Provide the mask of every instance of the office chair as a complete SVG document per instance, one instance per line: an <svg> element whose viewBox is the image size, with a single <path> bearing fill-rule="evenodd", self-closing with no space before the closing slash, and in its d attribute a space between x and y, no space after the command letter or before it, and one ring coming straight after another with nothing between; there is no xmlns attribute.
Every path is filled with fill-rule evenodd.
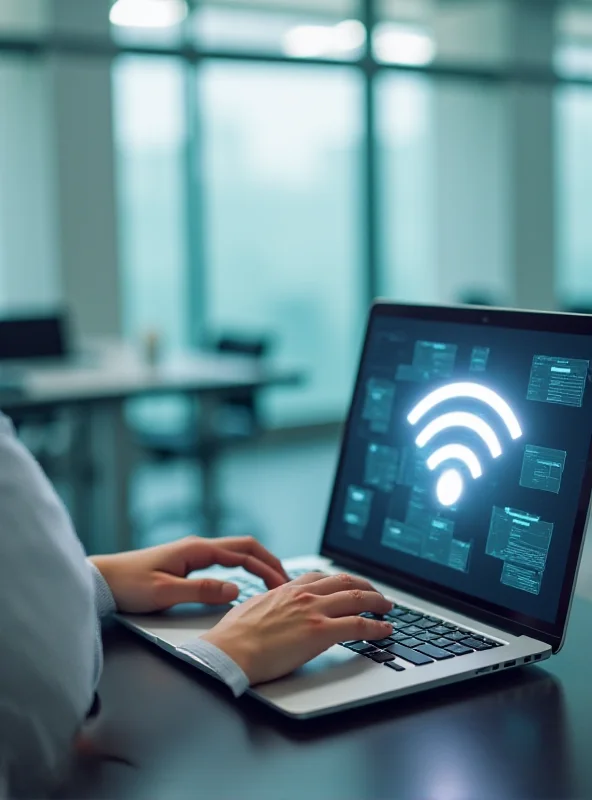
<svg viewBox="0 0 592 800"><path fill-rule="evenodd" d="M219 403L207 439L200 432L199 416L189 409L183 423L175 429L164 431L153 430L145 427L135 429L136 444L152 461L159 463L183 460L195 461L201 468L203 504L196 511L177 509L176 514L172 510L151 519L147 526L151 528L161 524L189 516L204 516L211 533L219 533L220 520L229 516L229 509L225 509L219 497L219 489L215 472L215 463L222 450L237 443L250 441L262 432L264 426L259 401L258 389L238 389ZM249 358L256 362L265 359L271 350L272 338L265 336L256 337L239 334L223 335L213 340L208 349L213 352Z"/></svg>

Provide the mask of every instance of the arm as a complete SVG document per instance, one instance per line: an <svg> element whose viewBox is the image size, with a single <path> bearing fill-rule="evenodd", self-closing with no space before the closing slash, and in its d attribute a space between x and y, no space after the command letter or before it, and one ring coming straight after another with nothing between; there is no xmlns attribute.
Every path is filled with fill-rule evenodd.
<svg viewBox="0 0 592 800"><path fill-rule="evenodd" d="M92 702L100 655L95 654L95 614L93 585L82 548L74 532L66 510L35 460L19 442L8 419L0 414L0 535L2 539L2 557L0 561L0 616L2 632L0 644L0 784L7 783L9 793L42 794L42 789L58 772L68 757L72 741Z"/></svg>

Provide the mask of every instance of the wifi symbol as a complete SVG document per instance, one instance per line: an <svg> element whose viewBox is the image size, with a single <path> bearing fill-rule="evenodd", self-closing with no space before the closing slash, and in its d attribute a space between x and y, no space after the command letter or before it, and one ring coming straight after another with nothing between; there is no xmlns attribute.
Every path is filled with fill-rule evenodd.
<svg viewBox="0 0 592 800"><path fill-rule="evenodd" d="M516 440L522 436L522 430L514 413L505 400L492 390L480 384L467 382L450 384L435 390L422 399L408 415L407 420L411 425L415 425L434 409L448 400L468 398L476 400L490 407L504 423L512 439ZM469 429L480 437L494 459L502 455L502 446L493 428L476 414L465 411L449 411L431 420L417 435L415 441L417 447L424 448L441 432L454 428ZM432 452L426 462L429 469L433 471L447 462L462 462L470 473L473 479L481 478L483 470L477 455L465 445L458 442L444 445ZM449 507L455 504L462 496L464 485L462 473L454 466L441 473L435 490L439 501L443 506Z"/></svg>

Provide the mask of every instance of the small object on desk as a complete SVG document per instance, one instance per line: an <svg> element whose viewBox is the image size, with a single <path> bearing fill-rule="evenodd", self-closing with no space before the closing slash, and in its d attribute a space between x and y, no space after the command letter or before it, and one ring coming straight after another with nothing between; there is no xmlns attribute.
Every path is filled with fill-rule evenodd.
<svg viewBox="0 0 592 800"><path fill-rule="evenodd" d="M143 338L143 348L145 360L148 365L152 367L156 366L160 360L162 340L160 334L154 330L146 332Z"/></svg>

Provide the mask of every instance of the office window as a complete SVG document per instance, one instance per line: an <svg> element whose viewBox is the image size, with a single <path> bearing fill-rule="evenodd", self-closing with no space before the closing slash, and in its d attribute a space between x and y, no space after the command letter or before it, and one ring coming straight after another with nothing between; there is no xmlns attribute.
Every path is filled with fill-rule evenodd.
<svg viewBox="0 0 592 800"><path fill-rule="evenodd" d="M46 32L49 19L49 9L47 0L3 0L0 4L0 33L17 36L24 35L40 34Z"/></svg>
<svg viewBox="0 0 592 800"><path fill-rule="evenodd" d="M53 140L52 117L49 96L49 77L43 63L25 56L3 56L0 60L0 106L2 113L0 130L0 313L49 308L60 302L61 295L57 256L56 191L52 144Z"/></svg>
<svg viewBox="0 0 592 800"><path fill-rule="evenodd" d="M463 64L475 66L499 66L507 57L508 16L511 10L506 0L473 0L469 2L448 2L444 0L376 0L377 23L373 38L373 49L377 60L387 63L396 63L424 66L433 62Z"/></svg>
<svg viewBox="0 0 592 800"><path fill-rule="evenodd" d="M276 339L276 355L306 369L308 380L304 391L278 392L270 402L270 417L277 423L330 419L342 414L352 385L353 367L357 357L364 308L361 231L362 208L361 187L362 86L359 74L348 69L301 66L211 63L201 69L199 87L203 113L203 157L205 204L206 321L209 331L237 330L270 332Z"/></svg>
<svg viewBox="0 0 592 800"><path fill-rule="evenodd" d="M555 17L555 31L556 35L554 57L554 64L556 71L564 78L590 78L592 74L592 10L581 4L571 3L563 3L557 6Z"/></svg>
<svg viewBox="0 0 592 800"><path fill-rule="evenodd" d="M503 91L500 87L443 80L434 81L422 76L405 77L390 74L381 76L377 83L381 233L381 268L382 290L388 295L405 301L454 302L482 299L497 303L511 303L513 294L508 255L510 214L507 180L509 167Z"/></svg>
<svg viewBox="0 0 592 800"><path fill-rule="evenodd" d="M590 207L592 194L592 161L591 157L592 127L592 90L586 87L564 87L558 90L556 98L556 129L557 133L556 154L557 198L556 220L557 224L557 293L560 304L569 307L592 308L592 236Z"/></svg>
<svg viewBox="0 0 592 800"><path fill-rule="evenodd" d="M408 302L428 302L438 299L436 236L436 186L433 174L435 166L435 141L433 128L434 106L433 88L428 79L422 76L402 76L391 74L384 74L378 77L376 86L377 132L379 160L379 212L381 247L381 293Z"/></svg>
<svg viewBox="0 0 592 800"><path fill-rule="evenodd" d="M186 343L189 308L186 284L187 269L184 148L187 142L184 109L184 64L176 59L126 56L116 60L113 71L114 112L123 310L123 325L126 336L138 341L153 331L160 337L164 348L175 349Z"/></svg>

